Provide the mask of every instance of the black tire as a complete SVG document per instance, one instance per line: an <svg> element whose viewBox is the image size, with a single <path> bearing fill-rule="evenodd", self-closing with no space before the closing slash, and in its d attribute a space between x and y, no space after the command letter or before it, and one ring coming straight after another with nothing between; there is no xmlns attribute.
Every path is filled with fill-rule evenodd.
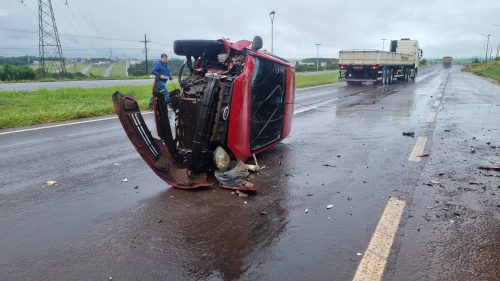
<svg viewBox="0 0 500 281"><path fill-rule="evenodd" d="M388 81L389 83L387 84L393 84L393 72L391 68L389 68L388 71Z"/></svg>
<svg viewBox="0 0 500 281"><path fill-rule="evenodd" d="M384 67L383 70L383 81L382 85L387 85L388 83L388 72L386 67Z"/></svg>
<svg viewBox="0 0 500 281"><path fill-rule="evenodd" d="M222 41L212 40L175 40L174 43L174 51L176 55L183 56L192 56L196 58L200 57L204 54L210 56L215 56L226 52L224 45Z"/></svg>

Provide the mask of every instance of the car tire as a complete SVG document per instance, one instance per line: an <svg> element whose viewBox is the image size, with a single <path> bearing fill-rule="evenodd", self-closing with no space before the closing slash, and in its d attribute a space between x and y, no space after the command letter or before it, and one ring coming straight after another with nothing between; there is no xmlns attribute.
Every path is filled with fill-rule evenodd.
<svg viewBox="0 0 500 281"><path fill-rule="evenodd" d="M223 41L211 40L175 40L174 43L174 51L176 55L183 56L192 56L196 58L200 57L204 54L209 56L213 56L224 53L226 52Z"/></svg>

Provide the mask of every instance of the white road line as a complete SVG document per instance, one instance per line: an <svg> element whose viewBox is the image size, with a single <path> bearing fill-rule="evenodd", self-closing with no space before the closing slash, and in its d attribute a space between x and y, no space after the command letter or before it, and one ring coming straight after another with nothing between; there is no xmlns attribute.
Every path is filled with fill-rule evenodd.
<svg viewBox="0 0 500 281"><path fill-rule="evenodd" d="M339 99L340 98L335 98L321 102L308 106L306 106L295 111L294 110L294 115L297 114L305 112L310 110L315 109L320 106L327 104Z"/></svg>
<svg viewBox="0 0 500 281"><path fill-rule="evenodd" d="M405 207L405 201L394 198L390 198L383 213L372 237L354 276L353 281L371 281L382 280L383 275L388 258L390 254L392 245Z"/></svg>
<svg viewBox="0 0 500 281"><path fill-rule="evenodd" d="M440 105L440 101L438 100L436 100L433 105L434 107L438 107Z"/></svg>
<svg viewBox="0 0 500 281"><path fill-rule="evenodd" d="M436 117L436 113L435 112L431 112L428 117L427 119L427 123L432 123L434 122Z"/></svg>
<svg viewBox="0 0 500 281"><path fill-rule="evenodd" d="M421 159L420 155L422 155L425 149L427 140L427 137L418 137L415 145L408 159L408 161L419 162Z"/></svg>
<svg viewBox="0 0 500 281"><path fill-rule="evenodd" d="M4 135L16 133L32 131L47 129L51 128L62 127L66 126L82 124L103 121L108 120L115 119L119 118L116 116L112 116L114 117L109 117L82 121L67 123L53 125L40 127L25 129L10 131L5 132L1 132L0 135ZM146 112L141 114L143 114L144 115L153 113L151 112Z"/></svg>

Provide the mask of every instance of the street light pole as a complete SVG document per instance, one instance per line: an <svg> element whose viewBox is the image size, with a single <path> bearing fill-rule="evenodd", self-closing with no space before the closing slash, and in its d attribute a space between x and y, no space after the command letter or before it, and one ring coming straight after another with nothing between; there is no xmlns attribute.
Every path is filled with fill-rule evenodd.
<svg viewBox="0 0 500 281"><path fill-rule="evenodd" d="M275 15L275 11L271 11L269 14L271 21L271 53L274 53L273 46L273 40L274 42L273 33L273 24Z"/></svg>
<svg viewBox="0 0 500 281"><path fill-rule="evenodd" d="M488 54L489 44L490 34L487 34L487 42L486 47L485 62L489 61L488 60Z"/></svg>
<svg viewBox="0 0 500 281"><path fill-rule="evenodd" d="M383 44L382 51L384 51L385 44L385 40L388 40L385 38L380 39L382 40Z"/></svg>
<svg viewBox="0 0 500 281"><path fill-rule="evenodd" d="M315 44L317 48L317 71L319 71L319 48L321 45L321 43L317 43Z"/></svg>

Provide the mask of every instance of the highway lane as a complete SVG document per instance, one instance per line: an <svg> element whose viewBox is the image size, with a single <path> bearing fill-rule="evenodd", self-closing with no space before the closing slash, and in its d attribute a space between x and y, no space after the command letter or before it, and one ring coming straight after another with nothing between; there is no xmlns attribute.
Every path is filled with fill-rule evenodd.
<svg viewBox="0 0 500 281"><path fill-rule="evenodd" d="M425 211L429 197L420 189L426 174L435 175L428 161L413 162L408 159L417 139L401 136L402 131L413 131L428 138L431 164L442 160L432 158L441 137L450 142L462 139L464 134L479 131L492 140L500 128L491 120L498 120L499 89L485 80L453 69L447 72L436 67L424 70L414 83L400 83L383 87L368 85L348 87L343 83L297 91L295 115L292 134L283 144L261 155L258 160L269 168L253 178L261 190L249 198L239 198L229 191L216 188L192 192L173 189L157 178L137 155L116 119L107 120L0 135L0 275L7 280L103 280L111 276L116 280L352 280L390 196L404 200L407 204L385 277L399 280L409 272L428 269L434 260L442 263L447 253L437 254L411 241L431 242L444 248L449 242L439 240L440 234L431 233L424 239L414 227L426 222L413 213ZM481 258L490 261L482 269L484 280L495 280L491 269L498 264L494 248ZM486 216L495 210L492 200L499 198L488 194L481 198L489 207L479 215ZM482 111L482 116L473 122L469 121L476 110L462 110L466 103ZM464 155L463 151L455 150L447 156L446 163L452 163ZM477 160L495 159L490 150L482 149ZM58 180L58 186L50 188L42 186L46 180ZM413 265L412 258L425 259L422 267ZM444 137L443 128L461 128ZM437 113L435 122L427 122L430 113ZM488 225L498 226L498 214ZM461 81L475 82L473 90ZM443 92L439 107L432 107ZM448 269L448 277L461 272ZM488 177L492 185L498 178ZM151 125L151 115L146 115L147 122ZM458 169L456 178L464 177ZM461 200L456 194L454 205ZM480 131L483 126L493 131ZM431 268L436 273L439 263Z"/></svg>

